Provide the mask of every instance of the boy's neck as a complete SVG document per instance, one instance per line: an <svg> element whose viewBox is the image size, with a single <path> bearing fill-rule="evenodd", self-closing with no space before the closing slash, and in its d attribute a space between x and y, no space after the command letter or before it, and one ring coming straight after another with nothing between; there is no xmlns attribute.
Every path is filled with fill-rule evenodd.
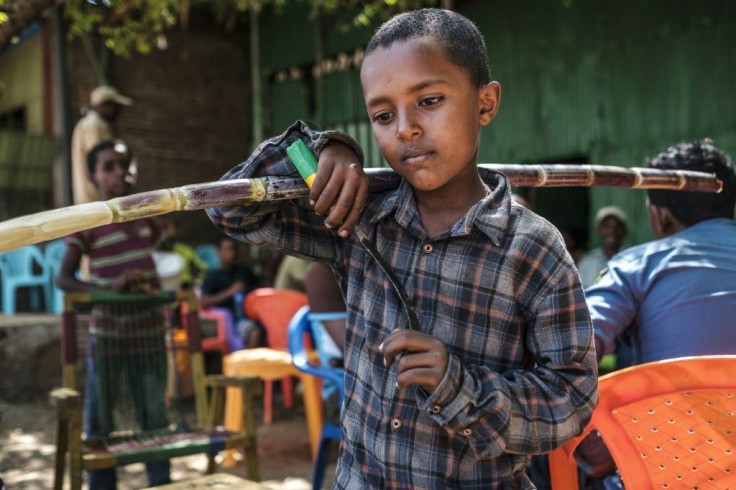
<svg viewBox="0 0 736 490"><path fill-rule="evenodd" d="M430 237L437 236L449 229L477 203L486 196L486 186L478 175L478 179L473 181L471 185L460 192L451 191L443 192L433 192L427 193L414 190L414 196L424 229Z"/></svg>

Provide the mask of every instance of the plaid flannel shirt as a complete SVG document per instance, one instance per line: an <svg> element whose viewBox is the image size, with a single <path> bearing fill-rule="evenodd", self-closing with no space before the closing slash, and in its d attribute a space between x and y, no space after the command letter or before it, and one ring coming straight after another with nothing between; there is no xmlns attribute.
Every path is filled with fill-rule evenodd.
<svg viewBox="0 0 736 490"><path fill-rule="evenodd" d="M582 432L597 400L597 371L589 313L574 265L557 230L542 218L511 202L509 182L502 174L480 169L489 193L443 235L430 238L423 229L410 186L404 180L398 189L369 195L367 205L358 225L393 268L415 306L422 330L444 341L450 356L444 377L432 394L417 386L396 390L396 368L386 369L377 347L392 330L409 326L405 310L385 274L352 235L345 240L326 227L305 200L269 202L246 207L232 206L208 209L209 218L225 233L247 242L275 247L284 252L330 263L342 287L348 310L345 349L345 403L342 409L342 436L335 488L485 488L532 488L524 471L531 454L550 451ZM359 147L349 136L336 132L315 132L299 121L282 135L262 143L247 161L233 168L223 179L276 175L298 177L286 153L286 147L299 137L318 155L329 140L337 139L351 145L362 158Z"/></svg>

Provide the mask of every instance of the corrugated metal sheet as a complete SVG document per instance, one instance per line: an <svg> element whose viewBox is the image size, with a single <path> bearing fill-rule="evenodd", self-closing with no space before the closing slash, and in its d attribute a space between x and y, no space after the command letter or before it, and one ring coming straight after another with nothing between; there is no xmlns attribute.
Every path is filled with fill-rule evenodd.
<svg viewBox="0 0 736 490"><path fill-rule="evenodd" d="M479 156L481 162L519 162L562 161L570 157L581 158L593 163L628 166L643 165L645 157L676 142L709 136L730 155L736 154L736 1L641 0L555 1L520 0L514 1L456 1L459 11L474 20L486 37L493 78L501 82L503 90L501 109L495 121L484 130ZM270 85L271 132L282 131L285 121L300 118L312 119L324 127L345 128L366 145L370 165L381 164L364 112L357 70L331 73L324 78L324 107L315 107L314 91L272 81ZM307 65L314 60L314 36L302 14L291 13L264 28L264 67ZM652 239L644 207L645 191L597 188L589 190L590 216L580 216L581 225L591 224L596 208L615 203L630 214L630 244ZM371 28L346 36L332 29L327 32L328 57L340 52L351 53L368 39ZM536 209L555 223L568 219L564 191L554 197L538 199L549 209ZM299 35L288 32L292 25Z"/></svg>

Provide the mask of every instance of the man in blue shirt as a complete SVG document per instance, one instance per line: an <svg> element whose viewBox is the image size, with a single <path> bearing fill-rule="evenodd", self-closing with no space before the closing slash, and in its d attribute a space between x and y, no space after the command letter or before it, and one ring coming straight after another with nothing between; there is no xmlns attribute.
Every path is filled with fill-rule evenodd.
<svg viewBox="0 0 736 490"><path fill-rule="evenodd" d="M675 145L661 152L648 162L650 168L704 171L715 174L723 183L723 191L718 194L661 190L648 190L647 206L650 224L657 240L627 249L613 257L608 265L608 270L595 285L586 290L586 298L594 325L597 359L613 351L615 339L624 334L632 339L635 350L635 364L683 356L736 353L736 232L736 223L733 219L736 202L736 179L730 158L708 140Z"/></svg>
<svg viewBox="0 0 736 490"><path fill-rule="evenodd" d="M586 290L586 298L594 327L597 360L614 351L615 340L625 337L633 344L634 364L687 356L726 354L736 354L736 223L733 218L736 204L736 176L729 157L707 140L672 145L648 161L649 168L703 171L715 174L723 183L723 191L718 194L664 190L648 190L647 206L650 224L657 240L627 249L613 257L599 281ZM589 490L615 488L623 488L619 475L610 476L616 467L598 435L590 434L578 447L575 457L587 476L582 487ZM535 475L535 483L543 481Z"/></svg>

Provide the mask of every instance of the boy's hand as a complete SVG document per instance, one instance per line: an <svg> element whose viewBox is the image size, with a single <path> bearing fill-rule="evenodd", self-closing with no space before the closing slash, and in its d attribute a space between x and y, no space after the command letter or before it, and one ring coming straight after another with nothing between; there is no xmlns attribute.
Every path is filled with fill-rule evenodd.
<svg viewBox="0 0 736 490"><path fill-rule="evenodd" d="M413 330L402 329L393 331L382 343L378 350L383 353L385 366L390 367L397 360L398 371L397 382L398 387L402 389L412 384L420 384L427 392L431 394L443 378L448 363L448 352L446 346L437 338L424 333Z"/></svg>
<svg viewBox="0 0 736 490"><path fill-rule="evenodd" d="M120 276L118 276L112 284L112 289L116 291L139 292L150 292L151 290L150 285L142 270L138 269L125 270Z"/></svg>
<svg viewBox="0 0 736 490"><path fill-rule="evenodd" d="M366 200L368 185L368 180L356 155L348 146L340 142L332 141L325 146L320 155L318 166L318 170L309 195L310 202L318 214L323 215L328 214L324 224L329 228L339 227L339 235L346 238L358 221Z"/></svg>

